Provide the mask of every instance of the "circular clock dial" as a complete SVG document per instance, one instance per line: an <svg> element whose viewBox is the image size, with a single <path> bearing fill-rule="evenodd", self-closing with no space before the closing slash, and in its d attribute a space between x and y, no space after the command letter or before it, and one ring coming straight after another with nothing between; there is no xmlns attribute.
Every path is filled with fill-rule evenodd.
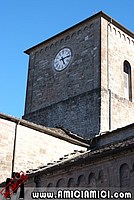
<svg viewBox="0 0 134 200"><path fill-rule="evenodd" d="M54 60L54 68L58 71L60 71L66 68L69 64L71 60L72 54L70 49L68 48L64 48L60 50L57 54Z"/></svg>

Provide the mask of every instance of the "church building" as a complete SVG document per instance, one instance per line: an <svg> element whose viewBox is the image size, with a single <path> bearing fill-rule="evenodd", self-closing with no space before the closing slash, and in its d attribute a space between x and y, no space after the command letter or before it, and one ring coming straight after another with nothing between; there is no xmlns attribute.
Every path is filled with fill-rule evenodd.
<svg viewBox="0 0 134 200"><path fill-rule="evenodd" d="M85 20L25 51L29 56L29 63L27 85L25 109L23 119L18 119L0 114L0 124L6 131L0 132L1 135L8 133L13 145L13 135L17 133L16 146L16 151L14 154L14 170L23 170L28 174L29 178L26 182L26 187L57 187L68 187L111 188L128 188L133 192L134 184L134 34L102 11ZM6 170L5 174L1 179L2 182L6 176L10 174L11 168L12 155L10 155L10 163L8 158L1 168L0 166L0 172L4 167ZM8 169L6 167L8 161Z"/></svg>
<svg viewBox="0 0 134 200"><path fill-rule="evenodd" d="M103 186L116 187L129 186L134 187L134 107L134 34L103 12L100 12L87 19L41 43L25 51L29 56L29 64L25 112L23 118L34 123L50 127L61 127L79 135L89 141L89 146L85 152L78 155L74 153L72 157L68 156L62 157L60 161L56 164L52 164L49 168L45 167L40 170L35 171L31 173L31 177L37 177L35 183L40 186L54 187L65 186L91 186L98 187Z"/></svg>

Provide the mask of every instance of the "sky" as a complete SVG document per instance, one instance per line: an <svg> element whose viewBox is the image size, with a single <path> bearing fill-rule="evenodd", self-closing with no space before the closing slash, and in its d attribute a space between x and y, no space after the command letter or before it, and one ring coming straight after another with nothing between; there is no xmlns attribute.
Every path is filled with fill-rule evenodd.
<svg viewBox="0 0 134 200"><path fill-rule="evenodd" d="M100 11L102 11L109 15L121 24L134 33L134 0L2 0L0 6L0 112L14 116L20 118L22 117L24 113L26 90L27 79L28 65L28 56L23 52L27 49L43 41L68 28L87 18Z"/></svg>

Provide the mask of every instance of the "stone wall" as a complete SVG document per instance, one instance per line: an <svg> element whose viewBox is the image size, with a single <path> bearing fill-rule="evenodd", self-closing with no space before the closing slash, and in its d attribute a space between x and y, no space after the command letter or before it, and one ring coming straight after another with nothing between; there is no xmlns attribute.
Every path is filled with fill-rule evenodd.
<svg viewBox="0 0 134 200"><path fill-rule="evenodd" d="M43 43L38 47L34 49L30 54L28 81L26 102L25 111L23 118L36 123L51 127L62 126L68 129L73 132L78 133L82 136L87 137L92 137L99 132L100 100L100 19L96 18L88 21L86 21L65 31ZM54 58L58 51L65 47L69 47L72 52L72 57L71 64L64 70L60 72L55 71L53 67Z"/></svg>
<svg viewBox="0 0 134 200"><path fill-rule="evenodd" d="M134 53L134 41L132 33L116 22L105 15L101 16L97 16L87 20L86 20L48 40L33 48L30 52L29 73L28 78L27 93L25 111L23 118L36 123L51 127L62 126L73 132L78 133L82 136L87 138L91 138L101 132L115 129L129 124L134 122L133 118L134 114L134 69L133 71L134 61L133 57ZM64 47L70 47L73 55L71 63L66 69L60 72L54 71L53 64L56 53ZM132 91L132 98L130 101L125 98L124 87L124 77L123 66L126 59L131 65Z"/></svg>
<svg viewBox="0 0 134 200"><path fill-rule="evenodd" d="M64 155L72 152L75 150L82 150L86 149L86 148L61 139L55 137L33 129L20 124L21 125L17 125L17 132L16 143L15 156L14 171L18 172L22 170L22 171L26 172L27 170L34 169L47 164L53 162L57 160ZM12 168L13 150L15 133L16 123L3 119L0 118L0 144L1 148L0 153L0 182L5 181L7 177L11 177Z"/></svg>
<svg viewBox="0 0 134 200"><path fill-rule="evenodd" d="M26 119L35 123L44 125L44 124L48 126L49 127L54 127L58 126L59 127L63 127L70 130L70 131L79 135L85 138L94 137L94 135L98 133L99 129L100 119L99 120L100 111L99 106L100 108L100 98L99 89L96 89L86 93L76 96L64 101L58 103L47 107L36 112L36 111L27 115L25 115L25 119Z"/></svg>
<svg viewBox="0 0 134 200"><path fill-rule="evenodd" d="M101 77L101 131L104 131L110 129L112 130L117 128L122 127L134 122L134 67L133 69L134 63L134 38L129 35L126 30L120 29L116 26L114 22L109 22L103 18L101 20ZM124 61L126 60L130 63L131 67L132 90L132 100L125 99L124 86ZM109 128L109 122L112 125Z"/></svg>
<svg viewBox="0 0 134 200"><path fill-rule="evenodd" d="M8 121L8 123L6 120L0 119L0 148L1 146L0 153L0 182L5 181L7 177L11 177L12 169L12 164L13 150L14 136L15 128L16 124L12 122Z"/></svg>
<svg viewBox="0 0 134 200"><path fill-rule="evenodd" d="M92 152L88 154L88 159L85 155L78 157L82 159L76 159L76 163L74 157L74 162L69 162L67 165L66 161L63 166L60 166L55 169L50 169L49 172L45 171L45 170L41 172L37 173L36 172L29 176L29 180L26 184L27 186L36 187L78 187L85 187L90 188L88 187L95 188L111 188L116 189L121 187L123 189L127 189L131 190L134 186L134 163L133 150L130 148L126 150L122 150L118 151L114 150L114 144L108 152L108 146L104 156L102 149L98 156Z"/></svg>

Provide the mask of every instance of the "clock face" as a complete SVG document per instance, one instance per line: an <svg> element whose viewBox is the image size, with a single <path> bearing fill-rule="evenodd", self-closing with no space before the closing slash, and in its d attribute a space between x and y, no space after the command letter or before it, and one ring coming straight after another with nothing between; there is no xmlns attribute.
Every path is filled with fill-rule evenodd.
<svg viewBox="0 0 134 200"><path fill-rule="evenodd" d="M69 64L71 60L72 54L71 50L68 48L64 48L60 50L57 54L54 60L54 66L55 70L60 71L61 71L66 68Z"/></svg>

